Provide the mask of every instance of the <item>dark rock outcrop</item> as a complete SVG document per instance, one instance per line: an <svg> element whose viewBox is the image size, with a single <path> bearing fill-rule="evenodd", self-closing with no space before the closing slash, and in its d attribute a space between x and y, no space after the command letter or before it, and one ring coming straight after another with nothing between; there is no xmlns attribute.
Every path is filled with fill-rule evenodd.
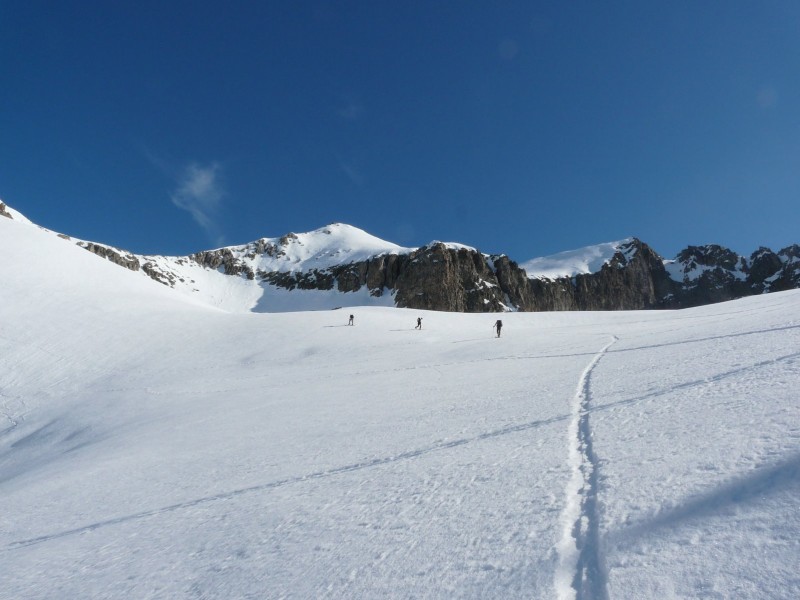
<svg viewBox="0 0 800 600"><path fill-rule="evenodd" d="M276 271L270 272L259 271L258 275L261 280L272 285L289 290L299 289L304 290L329 290L333 289L335 281L333 274L327 271L314 270L302 272L280 272Z"/></svg>
<svg viewBox="0 0 800 600"><path fill-rule="evenodd" d="M795 244L778 251L778 257L784 265L779 275L775 276L775 280L772 283L769 291L783 291L800 288L800 246Z"/></svg>
<svg viewBox="0 0 800 600"><path fill-rule="evenodd" d="M138 271L140 268L140 263L137 257L131 253L123 252L107 246L90 242L78 242L79 246L113 263L133 271Z"/></svg>
<svg viewBox="0 0 800 600"><path fill-rule="evenodd" d="M758 294L770 291L775 276L780 274L783 269L784 265L779 256L768 248L762 247L751 255L749 262L749 266L747 280L753 293Z"/></svg>
<svg viewBox="0 0 800 600"><path fill-rule="evenodd" d="M0 216L2 216L11 219L13 218L10 212L8 212L7 207L3 202L0 202Z"/></svg>
<svg viewBox="0 0 800 600"><path fill-rule="evenodd" d="M185 281L177 273L161 267L150 257L140 256L108 246L91 242L77 241L77 245L113 263L133 271L142 271L152 279L173 288L178 281ZM187 260L183 258L179 258L174 261L179 265L186 264ZM63 239L70 240L69 236L57 234Z"/></svg>
<svg viewBox="0 0 800 600"><path fill-rule="evenodd" d="M505 297L484 255L465 247L450 247L441 243L434 243L417 250L408 256L394 284L396 305L399 307L462 312L495 312L505 310Z"/></svg>
<svg viewBox="0 0 800 600"><path fill-rule="evenodd" d="M555 286L549 291L554 293L546 294L543 287L535 285L541 281L528 279L526 272L515 262L510 259L505 255L494 255L490 257L497 283L508 299L509 307L519 310L531 311L536 310L568 310L574 301L573 295L566 296ZM556 306L562 307L557 309L553 308L547 309L539 307Z"/></svg>
<svg viewBox="0 0 800 600"><path fill-rule="evenodd" d="M223 272L227 275L238 275L242 274L250 280L255 279L255 274L252 268L242 261L235 257L230 247L216 250L199 252L190 256L190 258L205 268L216 269L223 268Z"/></svg>
<svg viewBox="0 0 800 600"><path fill-rule="evenodd" d="M619 249L607 264L603 265L598 273L578 275L575 279L577 310L631 310L661 308L668 305L675 290L664 267L663 259L646 244L635 238Z"/></svg>
<svg viewBox="0 0 800 600"><path fill-rule="evenodd" d="M728 249L714 244L702 246L690 246L678 254L674 263L675 272L682 276L678 294L678 307L697 306L729 300L751 294L747 281L747 260Z"/></svg>

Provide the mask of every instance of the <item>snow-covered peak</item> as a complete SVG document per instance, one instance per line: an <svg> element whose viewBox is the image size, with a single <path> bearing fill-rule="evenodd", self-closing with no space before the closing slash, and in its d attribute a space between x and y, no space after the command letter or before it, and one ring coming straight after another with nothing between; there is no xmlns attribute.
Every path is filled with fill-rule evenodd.
<svg viewBox="0 0 800 600"><path fill-rule="evenodd" d="M544 257L535 258L520 264L525 270L529 278L542 278L553 279L565 277L573 277L580 274L589 274L599 272L604 265L608 264L619 251L628 260L635 254L634 238L627 238L619 241L604 243L567 251Z"/></svg>
<svg viewBox="0 0 800 600"><path fill-rule="evenodd" d="M234 257L249 263L252 268L264 271L302 271L314 269L324 269L334 266L361 261L380 254L398 254L412 252L414 248L405 248L378 238L356 227L341 223L334 223L306 233L289 233L279 238L263 238L243 246L233 246L217 250L230 252Z"/></svg>
<svg viewBox="0 0 800 600"><path fill-rule="evenodd" d="M284 252L286 259L292 262L314 262L316 267L321 267L363 260L372 256L383 253L400 253L412 250L380 239L356 227L341 223L334 223L307 233L290 234L272 242L278 244Z"/></svg>

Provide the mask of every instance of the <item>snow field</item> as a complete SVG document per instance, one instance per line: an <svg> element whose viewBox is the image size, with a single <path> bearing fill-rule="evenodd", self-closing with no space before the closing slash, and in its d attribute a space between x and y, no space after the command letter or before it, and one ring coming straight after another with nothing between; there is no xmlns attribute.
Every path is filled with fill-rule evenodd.
<svg viewBox="0 0 800 600"><path fill-rule="evenodd" d="M663 332L657 344L623 340L609 353L595 381L596 396L621 399L598 407L592 416L596 447L605 449L600 468L605 487L617 492L613 503L607 493L603 508L604 550L609 577L611 597L791 598L799 595L800 579L792 566L799 558L797 501L800 484L800 412L797 401L797 382L800 375L800 336L793 294L781 295L768 304L763 297L690 311L673 321L696 329L682 340L681 330ZM627 375L624 390L620 373Z"/></svg>
<svg viewBox="0 0 800 600"><path fill-rule="evenodd" d="M501 340L490 329L497 316L417 312L377 307L276 314L232 314L198 304L34 228L0 220L0 300L0 598L584 598L796 598L800 593L795 566L800 560L800 412L796 391L800 382L800 292L789 292L677 312L506 314ZM424 330L414 331L416 316L423 316ZM356 326L345 326L352 311Z"/></svg>

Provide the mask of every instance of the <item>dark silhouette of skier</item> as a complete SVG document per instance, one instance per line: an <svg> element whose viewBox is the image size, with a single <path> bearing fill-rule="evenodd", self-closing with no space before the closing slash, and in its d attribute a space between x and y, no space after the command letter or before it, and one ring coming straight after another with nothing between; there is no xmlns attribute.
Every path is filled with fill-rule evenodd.
<svg viewBox="0 0 800 600"><path fill-rule="evenodd" d="M417 324L415 328L416 329L422 329L422 319L420 316L417 320Z"/></svg>
<svg viewBox="0 0 800 600"><path fill-rule="evenodd" d="M352 326L353 324L354 326L354 315L350 314L349 317L348 325Z"/></svg>
<svg viewBox="0 0 800 600"><path fill-rule="evenodd" d="M498 319L495 323L493 327L495 330L496 328L497 336L495 336L499 338L501 334L501 330L503 325L502 321Z"/></svg>

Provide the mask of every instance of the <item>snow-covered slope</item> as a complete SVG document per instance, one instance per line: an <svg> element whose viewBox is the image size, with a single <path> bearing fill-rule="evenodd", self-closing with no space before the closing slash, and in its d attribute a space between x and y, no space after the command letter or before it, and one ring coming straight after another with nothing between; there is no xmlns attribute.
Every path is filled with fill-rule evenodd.
<svg viewBox="0 0 800 600"><path fill-rule="evenodd" d="M377 255L408 253L412 250L379 239L358 228L345 224L335 223L308 233L288 234L279 238L264 238L242 246L233 246L201 253L205 257L221 259L236 264L242 275L235 277L224 274L224 267L211 268L184 257L150 256L141 257L142 264L150 264L151 271L163 275L162 281L167 281L177 290L187 295L201 298L206 303L234 312L254 311L263 312L276 312L329 309L344 306L370 305L392 306L392 297L373 298L365 288L361 293L342 294L332 290L286 290L258 280L257 275L267 273L303 273L326 270L336 266L362 261Z"/></svg>
<svg viewBox="0 0 800 600"><path fill-rule="evenodd" d="M96 257L43 230L0 219L0 599L90 598L795 598L799 596L800 482L800 291L790 291L682 311L590 313L516 313L504 315L503 337L493 338L494 315L435 313L371 307L354 309L355 327L341 311L279 314L225 313Z"/></svg>
<svg viewBox="0 0 800 600"><path fill-rule="evenodd" d="M14 209L8 206L0 200L0 215L13 220L31 225L31 221L26 217Z"/></svg>
<svg viewBox="0 0 800 600"><path fill-rule="evenodd" d="M242 246L233 246L202 252L190 257L154 255L139 255L105 244L75 238L36 226L19 212L3 204L7 213L15 223L30 225L51 236L67 240L136 272L139 276L161 282L192 300L231 312L274 312L320 310L352 306L394 306L391 294L380 297L372 296L366 288L350 294L338 293L334 290L287 290L260 280L257 275L268 273L312 273L386 254L405 254L414 251L380 239L350 225L335 223L307 233L291 233L281 237L260 239ZM225 273L225 264L236 264L236 277Z"/></svg>
<svg viewBox="0 0 800 600"><path fill-rule="evenodd" d="M530 278L540 278L555 279L565 277L573 277L580 274L586 274L597 273L606 264L610 261L617 252L621 252L627 257L633 250L631 246L632 238L628 238L619 241L604 243L567 251L544 257L535 258L520 264Z"/></svg>

